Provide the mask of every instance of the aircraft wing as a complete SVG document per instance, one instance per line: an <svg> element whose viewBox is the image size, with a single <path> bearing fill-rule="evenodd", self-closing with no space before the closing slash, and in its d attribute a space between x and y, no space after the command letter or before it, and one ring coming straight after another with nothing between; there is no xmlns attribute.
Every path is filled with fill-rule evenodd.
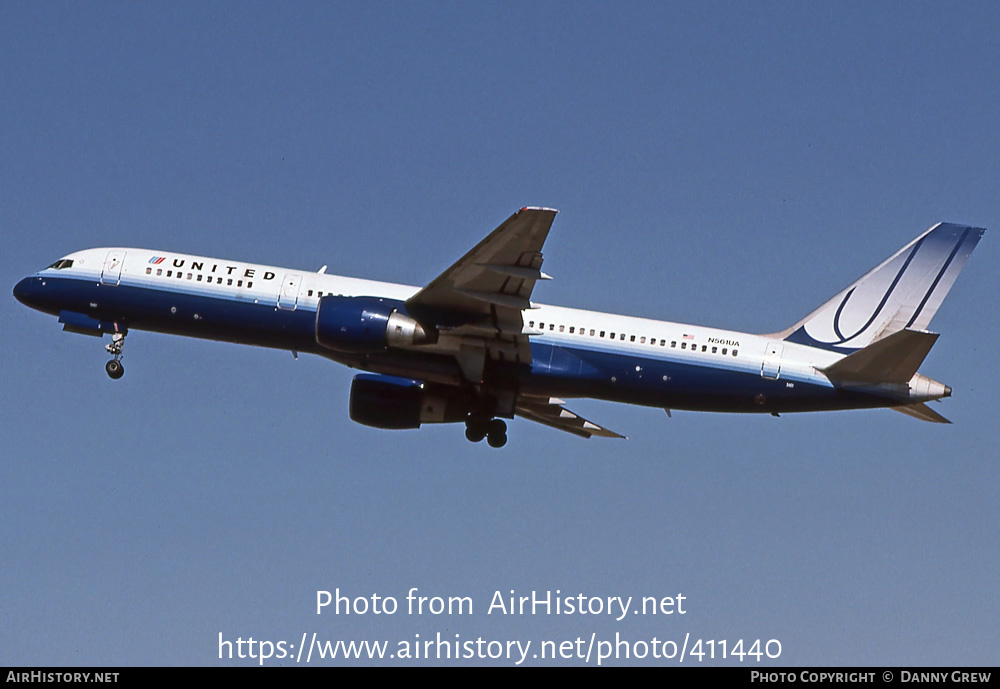
<svg viewBox="0 0 1000 689"><path fill-rule="evenodd" d="M553 209L528 207L517 211L464 256L406 302L407 312L422 323L435 325L442 334L457 339L461 352L456 355L468 379L474 381L481 376L484 358L530 364L531 358L528 336L524 332L522 311L531 307L530 297L536 282L549 277L541 272L542 248L557 211Z"/></svg>
<svg viewBox="0 0 1000 689"><path fill-rule="evenodd" d="M561 399L545 397L530 397L522 396L518 400L514 411L517 416L586 438L594 436L613 438L626 438L624 436L586 420L565 408Z"/></svg>

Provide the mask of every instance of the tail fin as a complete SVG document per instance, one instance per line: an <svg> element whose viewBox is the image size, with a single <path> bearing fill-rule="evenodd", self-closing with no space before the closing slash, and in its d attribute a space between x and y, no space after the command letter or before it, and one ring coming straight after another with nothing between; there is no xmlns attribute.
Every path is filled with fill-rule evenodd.
<svg viewBox="0 0 1000 689"><path fill-rule="evenodd" d="M790 328L773 336L788 341L842 352L860 349L902 330L925 331L985 230L981 228L947 223L938 223L813 312Z"/></svg>

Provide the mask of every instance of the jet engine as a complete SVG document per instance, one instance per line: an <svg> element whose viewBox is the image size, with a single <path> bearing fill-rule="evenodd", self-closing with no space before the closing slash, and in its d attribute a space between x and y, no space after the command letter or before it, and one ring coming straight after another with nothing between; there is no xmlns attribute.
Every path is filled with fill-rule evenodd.
<svg viewBox="0 0 1000 689"><path fill-rule="evenodd" d="M350 397L350 418L360 424L383 429L417 429L424 423L451 423L465 420L469 407L456 395L444 390L436 390L421 381L377 374L359 374L353 379Z"/></svg>
<svg viewBox="0 0 1000 689"><path fill-rule="evenodd" d="M436 334L433 330L429 333L414 319L407 315L402 301L375 297L352 297L326 296L320 299L316 317L316 340L322 346L336 351L348 353L364 353L380 351L388 347L402 347L436 342Z"/></svg>

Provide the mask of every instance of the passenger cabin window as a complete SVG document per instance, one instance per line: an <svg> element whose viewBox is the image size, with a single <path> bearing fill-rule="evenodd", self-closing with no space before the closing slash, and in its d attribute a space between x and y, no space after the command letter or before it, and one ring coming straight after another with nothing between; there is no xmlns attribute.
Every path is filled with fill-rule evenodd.
<svg viewBox="0 0 1000 689"><path fill-rule="evenodd" d="M146 272L147 275L149 275L152 273L152 269L151 267L147 267L145 272Z"/></svg>
<svg viewBox="0 0 1000 689"><path fill-rule="evenodd" d="M681 349L685 349L687 348L687 344L686 342L682 342L681 345Z"/></svg>

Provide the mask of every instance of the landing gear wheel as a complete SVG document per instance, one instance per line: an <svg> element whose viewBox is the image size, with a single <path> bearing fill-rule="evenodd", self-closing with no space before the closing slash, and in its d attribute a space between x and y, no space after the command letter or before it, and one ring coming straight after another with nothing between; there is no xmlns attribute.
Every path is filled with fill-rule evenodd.
<svg viewBox="0 0 1000 689"><path fill-rule="evenodd" d="M507 438L506 434L498 434L490 433L487 437L487 441L490 446L494 448L499 448L504 446L507 442Z"/></svg>
<svg viewBox="0 0 1000 689"><path fill-rule="evenodd" d="M488 434L491 422L489 417L475 416L470 415L466 420L466 437L470 442L477 443L483 440Z"/></svg>
<svg viewBox="0 0 1000 689"><path fill-rule="evenodd" d="M109 377L116 380L121 378L124 374L124 369L121 363L122 352L125 336L125 332L117 332L113 334L111 343L105 346L106 351L113 356L113 359L106 364L106 371Z"/></svg>
<svg viewBox="0 0 1000 689"><path fill-rule="evenodd" d="M124 370L123 366L119 360L115 359L107 362L106 371L109 377L116 380L121 378L124 374Z"/></svg>
<svg viewBox="0 0 1000 689"><path fill-rule="evenodd" d="M506 431L507 427L505 422L500 419L494 419L489 424L489 429L487 435L487 441L490 446L496 448L503 447L507 441Z"/></svg>

